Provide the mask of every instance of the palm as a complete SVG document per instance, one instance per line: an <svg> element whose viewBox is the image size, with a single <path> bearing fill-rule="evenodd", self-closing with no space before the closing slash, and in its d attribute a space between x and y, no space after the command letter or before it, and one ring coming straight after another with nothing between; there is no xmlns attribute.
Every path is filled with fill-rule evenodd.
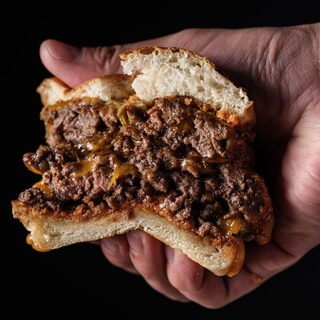
<svg viewBox="0 0 320 320"><path fill-rule="evenodd" d="M138 43L133 46L153 45L174 46L185 47L209 58L236 83L246 88L255 102L257 120L255 129L257 134L256 139L257 168L265 178L273 198L276 220L272 243L264 246L248 243L245 265L240 274L225 281L202 269L196 264L184 257L174 266L167 266L166 275L152 277L143 271L152 264L152 259L134 260L132 255L128 258L112 257L105 252L106 257L116 265L132 272L138 270L155 289L172 298L183 300L183 296L205 306L212 307L226 304L254 289L256 285L291 265L320 242L320 216L319 212L320 200L320 121L320 96L318 92L320 85L320 69L318 57L312 50L305 50L305 47L315 48L310 34L320 27L319 23L308 28L302 26L289 33L282 29L221 30L217 29L187 30L162 38ZM114 73L119 71L119 63L113 65L104 63L105 69L97 72L89 49L84 49L78 64L50 64L50 59L42 55L45 64L51 72L72 86L88 78L104 73ZM153 257L160 261L165 261L161 244L145 235L149 246L153 248ZM124 251L128 251L128 245L125 237L117 239ZM131 49L133 45L114 47L116 56L122 50ZM199 277L202 273L201 285L196 284L195 276ZM187 274L194 283L186 285Z"/></svg>
<svg viewBox="0 0 320 320"><path fill-rule="evenodd" d="M285 38L281 37L281 42L277 32L269 40L268 50L261 57L257 56L256 60L261 62L256 71L265 70L253 88L255 96L257 116L257 136L258 154L264 158L258 159L260 163L266 163L264 170L265 176L268 180L274 201L277 222L275 228L273 240L277 247L290 255L292 259L297 259L319 242L320 236L310 237L310 233L318 234L320 223L320 216L315 214L315 208L319 205L320 193L319 183L320 175L320 145L317 138L320 133L320 128L317 124L320 119L320 103L317 94L320 78L319 66L312 52L304 53L300 41L306 32L300 33L300 31ZM294 57L296 66L294 69L287 61L293 62L287 57ZM278 51L278 55L272 55Z"/></svg>

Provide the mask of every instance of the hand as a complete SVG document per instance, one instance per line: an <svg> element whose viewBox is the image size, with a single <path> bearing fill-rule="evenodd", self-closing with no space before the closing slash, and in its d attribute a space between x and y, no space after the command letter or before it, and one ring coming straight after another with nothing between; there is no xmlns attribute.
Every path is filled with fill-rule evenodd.
<svg viewBox="0 0 320 320"><path fill-rule="evenodd" d="M121 72L118 57L121 51L147 45L156 45L184 47L209 58L236 84L245 87L254 101L257 118L256 128L257 164L262 164L259 169L267 181L274 204L276 220L272 242L264 247L253 243L246 243L246 258L243 270L233 278L218 277L196 264L179 251L169 247L141 231L137 231L124 235L101 240L100 245L105 256L112 264L132 273L139 274L156 290L171 299L183 302L192 301L208 308L219 308L250 292L266 280L294 264L310 250L320 244L320 78L320 23L315 24L277 28L258 28L231 30L221 29L191 29L148 41L110 47L86 48L79 49L53 40L47 40L41 45L40 52L43 63L52 74L60 78L72 87L89 78L110 73Z"/></svg>

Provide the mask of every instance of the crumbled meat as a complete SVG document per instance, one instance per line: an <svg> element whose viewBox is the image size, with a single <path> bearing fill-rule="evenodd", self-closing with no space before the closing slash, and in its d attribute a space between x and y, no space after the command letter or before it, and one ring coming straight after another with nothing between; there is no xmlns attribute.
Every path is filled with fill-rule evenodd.
<svg viewBox="0 0 320 320"><path fill-rule="evenodd" d="M152 203L160 197L164 199L162 204L170 214L172 220L178 223L188 221L196 232L203 236L213 235L217 237L223 234L227 225L224 221L234 219L241 222L240 234L244 239L252 240L262 232L259 223L259 214L263 204L263 196L260 191L259 178L250 171L253 156L250 145L253 139L253 133L217 117L215 111L197 101L187 97L155 99L150 105L127 101L106 103L98 99L75 99L45 108L41 115L45 122L47 146L40 146L35 153L26 153L23 158L25 165L31 170L42 175L42 181L33 187L21 193L19 197L20 201L41 207L49 206L53 208L59 206L69 207L81 203L90 207L102 204L114 210L120 210L126 200L138 203ZM131 209L122 208L129 215Z"/></svg>

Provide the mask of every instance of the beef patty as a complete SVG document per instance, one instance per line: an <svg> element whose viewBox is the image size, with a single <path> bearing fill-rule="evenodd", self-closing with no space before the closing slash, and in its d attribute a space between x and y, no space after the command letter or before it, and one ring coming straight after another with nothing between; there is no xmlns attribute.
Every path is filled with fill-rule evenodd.
<svg viewBox="0 0 320 320"><path fill-rule="evenodd" d="M261 189L262 178L253 171L254 158L251 147L254 137L253 131L238 124L236 120L225 119L210 106L188 97L169 97L156 99L147 104L133 96L126 100L105 102L96 98L74 99L47 106L42 110L41 115L46 127L46 145L41 145L35 153L28 153L23 156L24 163L30 170L41 175L42 179L32 187L19 194L19 201L41 208L50 207L54 210L71 211L80 204L91 208L99 205L107 209L130 215L131 208L141 203L159 208L162 215L180 226L194 231L203 236L223 237L230 234L236 234L245 240L254 240L261 244L266 243L269 238L269 229L264 227L264 219L261 214L264 203L263 193Z"/></svg>

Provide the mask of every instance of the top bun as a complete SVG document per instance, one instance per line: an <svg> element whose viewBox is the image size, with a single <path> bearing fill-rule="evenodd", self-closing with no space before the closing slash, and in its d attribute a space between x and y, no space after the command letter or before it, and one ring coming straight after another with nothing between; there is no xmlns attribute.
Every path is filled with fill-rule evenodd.
<svg viewBox="0 0 320 320"><path fill-rule="evenodd" d="M149 47L144 47L137 50L127 51L120 54L121 63L124 73L134 77L132 87L139 98L149 101L159 97L183 95L191 96L205 103L212 105L214 109L218 111L222 117L226 118L230 115L236 116L240 124L247 124L252 125L255 121L255 117L252 100L250 100L245 89L235 86L231 80L217 71L216 66L206 58L185 49L172 47L168 48L154 46Z"/></svg>
<svg viewBox="0 0 320 320"><path fill-rule="evenodd" d="M150 101L156 98L181 95L190 96L212 106L217 112L218 116L227 120L236 121L240 124L252 126L255 122L255 115L253 105L253 101L249 98L245 89L237 86L228 78L217 71L216 66L206 58L182 48L167 48L155 46L151 46L120 53L121 64L123 68L124 74L108 75L89 80L72 90L58 79L53 77L43 81L37 90L44 105L53 104L59 100L67 100L75 97L79 98L89 96L107 101L113 99L124 99L134 94L143 100Z"/></svg>

